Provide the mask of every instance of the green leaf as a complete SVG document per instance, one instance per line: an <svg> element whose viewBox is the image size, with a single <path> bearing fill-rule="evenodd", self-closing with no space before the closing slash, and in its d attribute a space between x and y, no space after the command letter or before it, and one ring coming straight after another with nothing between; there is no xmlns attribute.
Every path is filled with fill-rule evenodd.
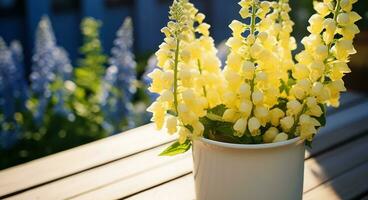
<svg viewBox="0 0 368 200"><path fill-rule="evenodd" d="M167 148L161 153L160 152L159 156L173 156L187 152L190 148L192 144L190 140L188 139L182 144L181 144L177 141Z"/></svg>
<svg viewBox="0 0 368 200"><path fill-rule="evenodd" d="M214 114L215 114L219 116L223 116L224 111L225 113L226 107L226 106L222 104L220 105L219 105L207 111Z"/></svg>

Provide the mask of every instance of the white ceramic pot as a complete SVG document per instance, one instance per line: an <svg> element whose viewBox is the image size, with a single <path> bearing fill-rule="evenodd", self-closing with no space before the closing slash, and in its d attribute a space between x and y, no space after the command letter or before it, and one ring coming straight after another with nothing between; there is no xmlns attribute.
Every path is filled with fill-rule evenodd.
<svg viewBox="0 0 368 200"><path fill-rule="evenodd" d="M194 175L196 194L196 200L301 200L303 189L304 154L305 150L304 143L297 138L283 142L268 144L247 145L224 143L210 140L202 138L193 142Z"/></svg>

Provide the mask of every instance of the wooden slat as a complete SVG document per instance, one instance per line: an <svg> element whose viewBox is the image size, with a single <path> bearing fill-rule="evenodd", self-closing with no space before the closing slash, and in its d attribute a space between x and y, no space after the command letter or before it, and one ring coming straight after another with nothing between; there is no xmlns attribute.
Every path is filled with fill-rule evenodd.
<svg viewBox="0 0 368 200"><path fill-rule="evenodd" d="M86 195L86 199L115 199L113 198L107 198L113 196L113 191L110 190L118 190L125 195L133 194L134 193L156 185L162 183L162 180L171 179L175 178L177 173L189 173L191 169L191 165L189 153L173 157L158 157L158 154L164 150L168 145L165 145L122 159L104 166L53 182L11 197L8 199L28 199L26 200L37 199L54 200L71 198L82 193L93 192ZM92 191L105 186L109 185L109 190L110 195L103 194L101 197ZM95 195L94 198L90 198L90 194ZM110 185L119 185L117 188Z"/></svg>
<svg viewBox="0 0 368 200"><path fill-rule="evenodd" d="M87 198L100 193L109 196L127 196L143 190L148 187L152 187L156 185L173 179L177 177L182 176L191 171L191 160L189 157L183 158L183 162L170 163L154 169L151 172L151 163L154 163L160 159L155 154L149 154L152 156L146 156L145 159L139 162L130 160L130 161L121 160L108 165L99 167L80 174L75 175L35 189L25 192L14 197L18 198L23 197L27 197L27 199L33 199L36 197L45 196L46 191L52 191L56 190L61 194L61 197L72 196L76 195L80 193L86 193L81 196L76 196L79 198ZM314 144L313 154L315 154L351 137L360 133L360 129L345 129L350 127L351 120L338 120L341 116L343 117L357 110L368 109L368 103L364 103L342 111L328 117L329 125L334 127L328 128L329 132L322 133L323 137L317 137L316 140L321 142ZM143 162L149 163L145 169L147 172L140 175L134 176L130 179L125 177L125 173L130 174L134 174L133 172L127 171L124 173L117 173L126 165L136 166L141 164ZM77 181L82 186L75 189L65 186ZM177 168L181 170L173 170L167 175L167 168L172 169ZM342 133L337 130L343 128L347 132ZM359 119L363 116L354 117L354 115L350 119ZM364 119L368 120L368 113L367 111ZM148 179L154 177L154 181L149 182ZM108 176L105 174L114 174L114 176ZM367 129L368 123L364 123ZM141 155L137 154L137 160ZM130 185L134 185L134 187L126 187ZM180 168L182 164L185 168ZM122 189L124 185L126 190ZM99 174L98 178L95 176ZM179 165L176 163L182 163Z"/></svg>
<svg viewBox="0 0 368 200"><path fill-rule="evenodd" d="M305 171L304 175L305 179L304 184L304 192L308 192L323 183L338 176L346 171L355 167L363 163L368 161L368 153L365 154L361 152L365 152L368 147L368 135L366 135L344 145L334 149L316 157L309 159L305 162Z"/></svg>
<svg viewBox="0 0 368 200"><path fill-rule="evenodd" d="M170 136L159 131L156 131L152 124L151 124L135 129L131 130L124 133L113 136L85 145L46 157L21 165L0 171L0 198L5 195L19 191L41 184L63 177L106 163L131 155L136 153L168 142L173 141L174 137Z"/></svg>
<svg viewBox="0 0 368 200"><path fill-rule="evenodd" d="M337 144L338 144L358 135L368 129L368 100L362 103L341 111L328 116L327 119L327 126L321 129L313 142L313 148L307 152L307 157L312 156L324 150L332 147Z"/></svg>
<svg viewBox="0 0 368 200"><path fill-rule="evenodd" d="M328 152L315 158L309 159L306 161L304 175L305 179L304 184L304 192L312 191L312 190L327 181L342 174L350 169L352 169L368 161L368 154L360 153L366 151L368 144L368 135L358 139L341 147ZM180 200L193 199L195 196L193 187L194 183L192 174L191 174L162 185L128 198L126 200L132 200L147 199L156 200L175 199ZM330 199L328 198L317 198L320 199Z"/></svg>
<svg viewBox="0 0 368 200"><path fill-rule="evenodd" d="M308 192L304 196L303 200L317 200L324 199L333 200L348 199L352 199L365 192L368 191L368 162L365 163L353 169L348 171L342 175Z"/></svg>

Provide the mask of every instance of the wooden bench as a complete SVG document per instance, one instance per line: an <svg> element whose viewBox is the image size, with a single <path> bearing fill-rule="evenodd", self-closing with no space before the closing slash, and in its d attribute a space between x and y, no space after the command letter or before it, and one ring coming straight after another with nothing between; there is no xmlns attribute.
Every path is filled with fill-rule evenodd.
<svg viewBox="0 0 368 200"><path fill-rule="evenodd" d="M176 138L169 136L162 131L155 131L152 123L117 135L43 158L24 164L0 171L0 199L23 199L27 200L38 199L54 200L59 199L122 199L137 200L141 199L156 200L187 200L195 199L192 174L192 158L190 152L174 157L158 157L157 155ZM361 94L349 92L343 95L340 109L328 109L327 126L320 131L313 144L313 149L306 151L304 193L304 200L315 199L368 199L368 98Z"/></svg>

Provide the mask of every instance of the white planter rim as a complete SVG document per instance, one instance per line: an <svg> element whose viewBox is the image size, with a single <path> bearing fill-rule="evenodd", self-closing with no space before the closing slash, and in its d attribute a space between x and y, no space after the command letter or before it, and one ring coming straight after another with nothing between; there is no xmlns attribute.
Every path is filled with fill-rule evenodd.
<svg viewBox="0 0 368 200"><path fill-rule="evenodd" d="M200 140L204 143L221 147L236 149L265 149L274 148L291 145L294 144L298 144L301 142L305 142L299 138L301 137L298 137L288 140L280 142L273 143L257 144L238 144L221 142L208 139L202 137L202 138L198 139Z"/></svg>

